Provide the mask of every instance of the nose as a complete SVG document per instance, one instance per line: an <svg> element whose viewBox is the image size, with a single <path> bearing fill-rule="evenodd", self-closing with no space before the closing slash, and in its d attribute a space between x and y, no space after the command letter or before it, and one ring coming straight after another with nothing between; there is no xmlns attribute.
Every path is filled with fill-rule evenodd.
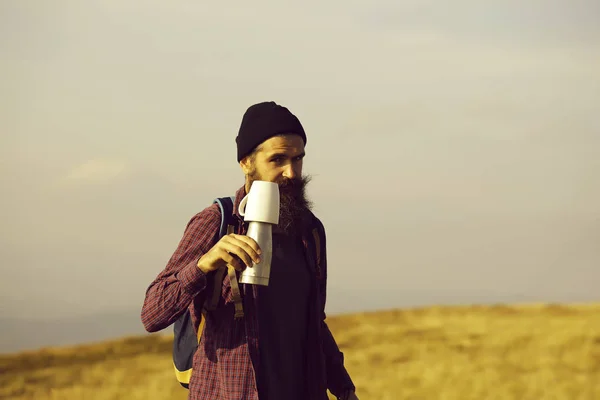
<svg viewBox="0 0 600 400"><path fill-rule="evenodd" d="M289 163L285 168L283 172L283 176L288 179L295 179L298 175L298 174L294 167L293 163Z"/></svg>

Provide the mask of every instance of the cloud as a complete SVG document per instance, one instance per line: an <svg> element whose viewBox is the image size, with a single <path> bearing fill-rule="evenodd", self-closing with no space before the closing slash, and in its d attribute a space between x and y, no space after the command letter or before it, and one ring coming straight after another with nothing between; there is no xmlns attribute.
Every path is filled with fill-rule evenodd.
<svg viewBox="0 0 600 400"><path fill-rule="evenodd" d="M112 182L116 180L123 180L131 175L131 167L125 161L112 159L93 159L75 167L63 178L63 182L103 183Z"/></svg>

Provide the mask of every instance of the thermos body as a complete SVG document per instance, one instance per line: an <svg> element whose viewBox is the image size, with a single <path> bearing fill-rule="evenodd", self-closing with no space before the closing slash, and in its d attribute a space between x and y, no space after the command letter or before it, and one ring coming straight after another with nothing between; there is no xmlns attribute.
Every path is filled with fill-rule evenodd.
<svg viewBox="0 0 600 400"><path fill-rule="evenodd" d="M272 225L268 223L254 221L249 223L248 230L246 235L250 237L256 241L261 250L260 256L261 260L260 263L253 263L252 267L244 269L240 278L240 283L249 284L256 284L266 286L268 286L271 266L272 254Z"/></svg>

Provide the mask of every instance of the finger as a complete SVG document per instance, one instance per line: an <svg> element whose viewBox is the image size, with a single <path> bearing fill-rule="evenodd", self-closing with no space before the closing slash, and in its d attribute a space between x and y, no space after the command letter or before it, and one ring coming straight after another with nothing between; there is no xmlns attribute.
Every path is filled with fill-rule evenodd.
<svg viewBox="0 0 600 400"><path fill-rule="evenodd" d="M223 249L229 254L237 256L246 266L251 267L253 262L250 254L243 248L235 243L225 242L223 245Z"/></svg>
<svg viewBox="0 0 600 400"><path fill-rule="evenodd" d="M246 235L243 235L231 234L227 236L229 236L230 240L235 241L241 241L248 245L258 254L262 253L261 252L260 246L258 244L254 239Z"/></svg>
<svg viewBox="0 0 600 400"><path fill-rule="evenodd" d="M241 242L242 242L248 246L253 250L256 255L260 255L262 251L258 243L252 238L248 236L244 235L237 235L233 238L235 239Z"/></svg>
<svg viewBox="0 0 600 400"><path fill-rule="evenodd" d="M256 263L260 262L260 250L258 245L254 239L246 236L241 235L237 235L229 238L228 242L243 249L248 254L249 254L252 259Z"/></svg>
<svg viewBox="0 0 600 400"><path fill-rule="evenodd" d="M236 255L227 251L223 250L223 252L222 259L228 264L238 271L243 271L246 267L246 265L242 259L241 259Z"/></svg>

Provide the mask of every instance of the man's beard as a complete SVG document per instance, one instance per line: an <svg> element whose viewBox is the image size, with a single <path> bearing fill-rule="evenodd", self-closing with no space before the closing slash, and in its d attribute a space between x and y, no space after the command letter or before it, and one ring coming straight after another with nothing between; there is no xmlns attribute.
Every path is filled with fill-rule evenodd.
<svg viewBox="0 0 600 400"><path fill-rule="evenodd" d="M280 210L279 221L277 229L287 234L294 232L298 233L305 228L313 205L306 195L306 186L312 179L310 175L304 175L300 178L289 179L284 177L275 182L279 185L280 199ZM248 176L250 184L256 180L261 180L256 171L252 171Z"/></svg>

